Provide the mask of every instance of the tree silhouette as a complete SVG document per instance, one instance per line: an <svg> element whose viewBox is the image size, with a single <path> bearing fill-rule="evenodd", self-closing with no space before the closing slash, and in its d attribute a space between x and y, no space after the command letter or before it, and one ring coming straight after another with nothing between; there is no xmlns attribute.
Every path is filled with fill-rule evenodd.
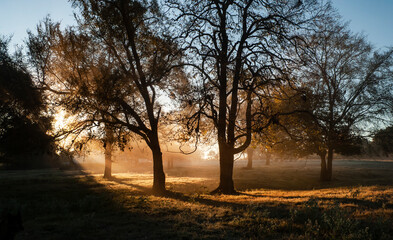
<svg viewBox="0 0 393 240"><path fill-rule="evenodd" d="M154 176L153 191L160 192L165 192L165 176L163 171L162 156L158 134L160 118L164 113L160 101L167 92L174 91L181 81L172 80L172 65L178 65L180 58L179 52L170 37L165 35L164 27L158 7L155 1L147 2L117 0L113 1L76 0L72 2L74 7L81 11L78 20L79 26L76 33L70 30L67 34L71 35L69 48L64 51L56 52L56 46L51 48L53 59L67 59L69 51L74 54L66 61L58 61L59 66L51 70L60 74L68 62L71 68L67 77L58 79L59 74L53 74L46 82L55 81L51 92L57 92L59 96L63 95L71 102L63 101L69 106L74 106L74 109L84 109L80 113L82 120L78 123L93 122L101 122L115 131L125 130L138 136L144 140L152 151ZM52 37L48 40L62 42L61 34L56 38ZM82 54L78 55L73 49L79 49Z"/></svg>
<svg viewBox="0 0 393 240"><path fill-rule="evenodd" d="M378 97L379 93L375 91L376 87L383 82L389 81L390 74L388 70L391 63L393 51L391 50L381 53L376 52L372 53L372 49L363 36L351 33L345 24L339 23L338 16L333 13L317 24L317 29L307 37L306 46L301 56L304 64L299 70L304 88L308 94L309 107L308 111L313 118L317 129L313 138L321 157L321 179L329 181L332 177L332 170L333 152L343 150L342 145L355 140L364 125L363 123L379 117L383 112L383 104ZM324 160L327 155L327 162Z"/></svg>
<svg viewBox="0 0 393 240"><path fill-rule="evenodd" d="M389 126L389 127L380 130L376 132L373 138L373 142L378 146L381 147L382 151L385 155L389 155L389 154L393 153L393 126Z"/></svg>
<svg viewBox="0 0 393 240"><path fill-rule="evenodd" d="M232 176L233 171L234 155L244 151L249 145L251 140L253 120L265 114L252 109L253 103L257 101L258 91L268 85L274 84L286 79L288 58L287 52L296 37L297 31L323 10L322 6L317 6L314 1L287 1L283 2L251 0L247 1L234 1L222 0L201 2L168 0L167 3L175 16L173 20L185 22L178 29L180 43L188 55L189 59L187 63L197 76L190 81L197 90L195 95L190 95L189 101L195 103L195 111L190 117L190 123L198 133L199 127L206 119L212 122L216 131L219 148L220 174L220 184L214 192L230 194L235 192Z"/></svg>
<svg viewBox="0 0 393 240"><path fill-rule="evenodd" d="M114 95L118 95L125 82L116 67L104 53L99 51L100 45L89 36L75 28L68 28L61 32L59 23L54 23L48 18L37 26L37 35L30 32L28 42L30 61L36 70L37 79L41 84L41 88L46 91L52 109L59 108L72 116L75 120L53 133L57 140L72 138L69 148L73 147L77 150L82 148L84 143L92 139L101 139L105 146L105 166L104 177L111 178L111 153L114 143L123 144L124 131L119 126L115 132L112 125L106 123L108 118L102 111L109 112L116 117L119 113L113 108L113 104L108 100Z"/></svg>
<svg viewBox="0 0 393 240"><path fill-rule="evenodd" d="M0 38L0 160L9 165L19 165L16 167L28 167L37 164L42 165L42 163L34 163L28 162L32 158L25 154L53 152L52 138L45 133L50 129L50 119L44 115L45 105L41 93L36 87L25 65L20 58L21 52L16 52L15 56L11 56L8 52L8 42L10 41L5 38ZM19 160L22 162L18 162L17 156L24 156Z"/></svg>

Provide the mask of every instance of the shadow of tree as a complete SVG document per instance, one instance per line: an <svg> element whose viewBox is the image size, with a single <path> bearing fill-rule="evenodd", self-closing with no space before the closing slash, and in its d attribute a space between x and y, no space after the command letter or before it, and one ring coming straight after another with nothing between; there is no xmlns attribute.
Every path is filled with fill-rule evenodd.
<svg viewBox="0 0 393 240"><path fill-rule="evenodd" d="M113 176L107 180L112 181L118 184L120 184L128 186L139 190L142 191L147 194L152 194L152 192L151 188L146 187L130 183L129 182L129 178L128 180L124 178L118 178L114 176Z"/></svg>
<svg viewBox="0 0 393 240"><path fill-rule="evenodd" d="M222 207L227 208L234 212L239 211L243 211L251 206L245 203L239 203L227 201L222 201L205 198L200 195L191 195L179 192L167 190L164 194L157 194L152 192L150 188L130 183L126 180L119 178L112 178L111 181L131 187L140 190L139 192L132 192L135 194L155 196L174 199L186 203L196 203L204 205L210 207ZM270 216L274 218L283 218L289 214L289 208L282 205L275 207L269 206L265 206L259 209L261 211L268 211L272 213ZM254 195L240 192L236 195L242 195L252 197L262 197L259 195Z"/></svg>
<svg viewBox="0 0 393 240"><path fill-rule="evenodd" d="M192 195L174 191L168 191L163 195L158 195L160 196L175 199L184 202L192 202L214 207L226 207L236 211L238 209L245 209L249 207L249 204L214 200L207 198L202 197L198 194L197 196ZM318 197L317 199L324 201L330 202L334 202L342 204L353 204L357 206L362 208L373 209L378 209L382 207L387 208L392 208L393 204L389 204L388 200L386 199L379 201L375 201L358 199L349 197L328 197ZM286 206L282 204L275 207L265 206L263 210L269 211L273 213L272 217L276 217L281 218L288 215L290 210L290 206ZM114 178L111 180L119 184L123 184L137 189L143 192L140 193L150 195L155 195L149 188L135 184L130 183L123 179L119 178ZM270 197L271 196L260 194L252 194L238 191L236 195L245 196L252 198ZM280 196L280 198L285 199L298 199L300 196ZM294 190L293 187L289 189ZM305 202L301 202L301 204Z"/></svg>
<svg viewBox="0 0 393 240"><path fill-rule="evenodd" d="M270 194L256 194L240 192L237 196L190 194L174 191L168 191L163 195L155 195L150 188L132 182L134 178L114 177L108 180L103 181L98 177L79 172L72 173L32 174L21 172L19 177L1 177L0 188L0 207L12 204L20 206L25 230L18 235L18 239L69 239L77 236L82 239L198 239L202 238L215 239L239 239L246 233L250 231L247 225L239 225L236 219L242 219L253 218L254 214L268 213L267 221L276 222L286 222L291 216L291 209L296 208L302 208L309 197L302 197L301 201L297 203L274 202ZM392 209L392 204L386 199L368 200L356 198L331 196L315 198L325 203L335 202L345 204L352 204L358 208L376 210L382 207ZM293 196L277 196L283 199L294 199L299 197Z"/></svg>
<svg viewBox="0 0 393 240"><path fill-rule="evenodd" d="M4 179L0 184L0 209L14 204L21 208L24 230L17 235L17 239L73 239L76 235L80 239L189 239L196 238L200 233L209 238L216 236L223 238L236 235L236 231L226 230L224 235L219 229L215 230L204 231L201 226L194 226L182 222L182 218L176 216L182 213L178 211L170 211L166 208L153 210L151 201L147 196L153 195L148 188L125 182L121 179L116 178L112 179L116 184L125 184L139 190L130 192L129 189L112 189L97 181L95 177L82 173L75 175L70 174L58 176L52 175L51 177L40 175L29 176L22 178ZM189 218L194 219L193 213L189 212Z"/></svg>

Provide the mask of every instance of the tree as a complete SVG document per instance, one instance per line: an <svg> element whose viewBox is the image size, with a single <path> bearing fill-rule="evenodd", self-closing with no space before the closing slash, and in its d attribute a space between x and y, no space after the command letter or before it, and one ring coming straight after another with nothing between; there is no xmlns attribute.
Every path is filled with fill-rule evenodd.
<svg viewBox="0 0 393 240"><path fill-rule="evenodd" d="M303 90L307 92L308 112L312 117L317 129L310 134L306 132L321 158L321 180L332 180L332 169L333 153L339 151L341 145L353 141L360 133L365 123L380 116L383 112L382 103L375 89L378 85L389 80L390 74L388 70L392 60L393 50L382 53L374 52L363 36L351 33L346 25L338 21L339 17L333 13L317 24L317 29L308 36L305 43L307 45L301 55L303 64L299 71Z"/></svg>
<svg viewBox="0 0 393 240"><path fill-rule="evenodd" d="M106 127L105 130L105 139L104 146L105 152L104 150L105 159L105 163L104 178L111 178L112 176L112 155L113 149L114 135L112 130L110 127Z"/></svg>
<svg viewBox="0 0 393 240"><path fill-rule="evenodd" d="M33 161L32 157L25 156L37 153L54 152L52 138L45 133L50 129L50 118L44 115L45 103L41 94L33 81L31 76L21 58L21 53L17 52L13 57L8 52L8 42L10 41L5 38L0 38L0 160L9 165L20 165L17 167L38 167L33 164L43 165L42 161L34 162L28 162L29 160ZM19 163L17 156L23 155Z"/></svg>
<svg viewBox="0 0 393 240"><path fill-rule="evenodd" d="M285 85L271 92L263 103L270 112L270 115L274 116L273 121L272 119L273 124L267 125L262 122L262 127L259 127L258 130L254 136L256 142L263 147L264 151L266 154L266 164L270 165L270 158L272 154L284 158L288 157L295 158L303 157L316 152L318 148L315 140L310 140L315 137L316 129L312 117L306 112L308 111L310 102L304 90L297 88L292 85Z"/></svg>
<svg viewBox="0 0 393 240"><path fill-rule="evenodd" d="M254 133L252 137L252 139L251 143L247 149L246 148L247 158L247 167L246 165L245 169L252 169L253 167L253 161L255 156L259 157L265 153L265 146L263 146L259 140L258 136L259 135ZM270 164L265 164L268 165Z"/></svg>
<svg viewBox="0 0 393 240"><path fill-rule="evenodd" d="M165 35L164 27L158 7L155 1L142 1L110 0L106 1L90 0L76 0L72 2L74 7L80 10L78 34L69 33L76 36L78 41L71 42L68 50L78 49L87 54L76 54L66 63L70 63L72 75L66 74L64 78L58 79L59 74L52 74L50 81L54 81L55 90L61 95L65 94L71 102L67 105L74 104L76 110L80 106L84 109L80 114L82 119L81 124L85 122L98 122L103 123L115 131L125 130L138 136L144 140L152 151L154 179L153 184L153 190L160 193L165 192L165 176L163 171L162 154L159 141L159 127L160 119L163 114L160 98L170 91L175 92L176 87L182 81L173 81L172 65L178 65L181 56L170 36ZM61 51L50 56L64 66L51 70L60 74L63 68L68 66L62 61L69 51ZM57 39L47 39L62 41L61 36ZM83 44L78 46L79 39Z"/></svg>
<svg viewBox="0 0 393 240"><path fill-rule="evenodd" d="M251 146L247 148L247 164L246 168L248 169L252 169L253 165L252 162L253 164L253 157L255 149Z"/></svg>
<svg viewBox="0 0 393 240"><path fill-rule="evenodd" d="M48 17L38 25L36 36L30 31L28 43L30 60L37 73L36 78L41 84L41 89L45 90L52 108L64 111L74 119L67 125L55 130L53 134L58 141L72 139L66 148L76 147L80 150L87 141L94 139L101 139L104 143L106 160L104 174L105 178L111 178L111 153L115 143L124 144L124 133L120 127L115 132L112 126L105 121L109 118L101 111L106 111L117 116L118 112L113 109L113 104L106 99L118 94L124 83L116 67L104 53L99 51L100 45L89 36L73 26L61 31L60 24L52 22Z"/></svg>
<svg viewBox="0 0 393 240"><path fill-rule="evenodd" d="M175 16L174 20L185 22L178 31L179 35L178 39L189 58L187 64L197 77L190 82L197 90L195 95L190 95L189 102L195 102L195 111L190 117L189 123L194 126L195 131L199 132L199 127L206 119L212 122L216 131L219 148L220 174L220 183L214 193L233 194L235 190L232 176L233 172L234 155L243 151L249 146L251 139L253 120L261 116L260 112L252 110L253 102L257 101L259 89L271 84L283 81L286 77L288 57L285 53L294 41L297 30L306 24L314 15L319 14L321 10L315 1L261 1L257 0L239 1L221 0L200 2L168 0L168 4Z"/></svg>
<svg viewBox="0 0 393 240"><path fill-rule="evenodd" d="M393 153L393 126L390 126L384 129L381 129L374 134L373 141L374 143L381 148L382 152L386 155Z"/></svg>

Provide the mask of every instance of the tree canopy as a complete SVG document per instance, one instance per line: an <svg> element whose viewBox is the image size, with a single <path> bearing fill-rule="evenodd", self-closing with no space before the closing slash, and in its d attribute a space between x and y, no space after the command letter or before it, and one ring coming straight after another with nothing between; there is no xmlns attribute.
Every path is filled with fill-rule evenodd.
<svg viewBox="0 0 393 240"><path fill-rule="evenodd" d="M52 139L47 133L50 128L50 119L42 113L45 111L45 104L42 96L21 58L21 52L16 52L14 56L9 55L8 44L9 40L5 38L0 38L0 160L6 164L21 167L33 166L41 163L33 163L33 158L26 156L35 153L40 154L48 152L53 152Z"/></svg>
<svg viewBox="0 0 393 240"><path fill-rule="evenodd" d="M177 140L176 146L191 146L188 140L198 142L203 137L206 144L217 144L220 169L220 183L214 193L236 194L233 173L235 155L259 146L269 154L274 151L281 155L303 156L317 153L321 159L321 180L331 180L333 153L357 153L364 140L363 135L380 127L379 121L387 122L392 113L392 79L393 49L376 52L363 35L351 32L332 7L330 1L306 0L249 0L243 1L219 0L198 2L190 0L70 0L75 10L76 25L63 28L48 17L37 26L36 32L30 31L27 42L29 66L23 63L21 51L12 56L8 53L7 40L0 40L0 127L1 157L5 159L5 152L19 152L17 140L25 133L30 137L23 139L31 149L46 149L51 140L46 134L50 131L56 139L71 137L70 146L80 140L101 139L104 143L107 166L104 176L110 176L111 152L116 143L122 148L129 140L144 141L151 151L154 177L153 190L162 193L166 192L162 149L169 141ZM72 116L72 120L56 132L50 130L50 118L60 112ZM374 142L383 140L382 131L375 136Z"/></svg>
<svg viewBox="0 0 393 240"><path fill-rule="evenodd" d="M182 21L186 23L177 30L179 43L188 58L185 64L194 72L197 79L191 79L190 84L195 86L195 94L189 96L190 102L195 102L195 108L189 119L196 131L205 120L211 121L217 134L217 140L219 147L220 169L220 185L215 192L231 193L235 192L232 178L234 155L245 150L251 142L253 124L266 117L266 109L263 109L263 103L259 104L260 109L256 109L254 103L261 100L261 94L267 86L278 84L288 80L288 69L290 62L289 50L296 46L296 39L301 29L325 11L325 6L318 5L315 1L286 1L282 2L253 0L247 1L211 1L203 2L170 0L166 2L173 13L175 21Z"/></svg>
<svg viewBox="0 0 393 240"><path fill-rule="evenodd" d="M181 74L180 70L174 71L174 65L179 65L181 55L171 37L166 34L159 9L155 1L89 1L72 1L74 7L80 11L77 27L68 29L62 32L57 25L49 22L39 30L36 36L31 35L31 54L36 61L38 66L43 66L43 84L58 97L59 105L64 106L70 111L80 116L78 123L84 127L88 124L103 125L110 128L115 132L120 130L137 135L145 141L153 153L154 165L154 179L153 188L159 192L165 191L165 176L163 172L161 152L158 133L161 116L165 114L160 101L171 92L175 94L182 82L172 78L177 74Z"/></svg>
<svg viewBox="0 0 393 240"><path fill-rule="evenodd" d="M299 69L299 77L301 84L301 89L308 94L307 98L310 102L308 112L312 117L317 127L317 137L318 142L314 142L321 151L322 165L321 179L330 180L332 176L332 168L333 152L345 152L345 145L349 143L355 144L365 127L365 123L377 119L386 111L379 94L375 89L380 84L384 85L391 80L391 70L385 66L391 66L393 51L389 50L382 53L372 50L371 46L362 35L352 33L345 24L341 23L333 12L316 24L316 28L306 37L305 45L300 54L300 58L303 63ZM323 156L327 154L327 164Z"/></svg>

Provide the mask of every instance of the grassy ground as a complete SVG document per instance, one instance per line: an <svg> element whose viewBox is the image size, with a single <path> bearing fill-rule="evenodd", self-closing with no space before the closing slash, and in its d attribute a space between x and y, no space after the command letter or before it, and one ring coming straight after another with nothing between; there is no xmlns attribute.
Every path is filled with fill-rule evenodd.
<svg viewBox="0 0 393 240"><path fill-rule="evenodd" d="M17 234L16 239L393 239L393 162L337 161L334 170L334 180L330 183L319 183L318 178L319 169L318 162L296 162L274 163L270 166L257 165L253 170L246 170L238 166L235 170L234 176L236 187L242 194L234 196L214 195L207 194L217 186L217 167L178 167L167 171L167 186L172 193L165 197L153 196L149 190L152 183L152 175L148 173L117 173L112 180L104 180L100 174L91 174L75 171L71 172L54 170L14 171L0 172L0 208L21 209L24 231Z"/></svg>

